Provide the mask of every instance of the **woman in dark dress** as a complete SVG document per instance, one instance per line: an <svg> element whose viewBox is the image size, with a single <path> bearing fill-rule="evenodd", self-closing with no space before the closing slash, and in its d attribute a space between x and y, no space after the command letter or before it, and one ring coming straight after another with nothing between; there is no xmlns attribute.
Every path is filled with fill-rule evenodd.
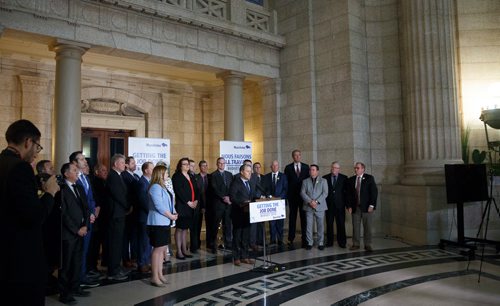
<svg viewBox="0 0 500 306"><path fill-rule="evenodd" d="M191 227L192 223L194 222L193 218L194 210L198 204L198 197L199 197L196 185L189 174L189 158L184 157L180 159L177 165L175 173L172 177L172 181L175 193L176 210L179 216L176 222L176 227L175 238L177 249L176 259L181 259L190 258L193 256L187 252L187 232Z"/></svg>

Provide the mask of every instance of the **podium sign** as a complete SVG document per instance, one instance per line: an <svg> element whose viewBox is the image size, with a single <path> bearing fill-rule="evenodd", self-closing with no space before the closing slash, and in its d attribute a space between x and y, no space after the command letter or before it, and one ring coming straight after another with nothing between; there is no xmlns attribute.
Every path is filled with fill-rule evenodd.
<svg viewBox="0 0 500 306"><path fill-rule="evenodd" d="M250 212L250 223L254 223L282 219L286 219L286 204L285 200L281 199L280 200L276 200L262 201L252 202L249 204Z"/></svg>

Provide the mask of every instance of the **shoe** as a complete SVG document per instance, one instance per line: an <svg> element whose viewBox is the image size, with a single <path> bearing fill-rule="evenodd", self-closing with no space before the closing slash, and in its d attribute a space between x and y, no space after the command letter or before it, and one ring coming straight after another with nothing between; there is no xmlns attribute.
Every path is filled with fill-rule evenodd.
<svg viewBox="0 0 500 306"><path fill-rule="evenodd" d="M235 260L234 261L234 265L236 266L240 266L241 265L241 261L237 259Z"/></svg>
<svg viewBox="0 0 500 306"><path fill-rule="evenodd" d="M258 246L254 244L250 246L251 250L255 252L259 251L258 250Z"/></svg>
<svg viewBox="0 0 500 306"><path fill-rule="evenodd" d="M168 280L164 279L163 279L160 281L164 284L169 284Z"/></svg>
<svg viewBox="0 0 500 306"><path fill-rule="evenodd" d="M365 250L368 252L373 252L373 248L372 247L368 245L369 246L365 246Z"/></svg>
<svg viewBox="0 0 500 306"><path fill-rule="evenodd" d="M70 296L60 296L59 299L60 302L67 305L73 305L77 304L76 298L75 300L74 297Z"/></svg>
<svg viewBox="0 0 500 306"><path fill-rule="evenodd" d="M83 290L81 287L80 289L74 292L72 292L73 296L80 297L87 297L91 295L91 292Z"/></svg>
<svg viewBox="0 0 500 306"><path fill-rule="evenodd" d="M320 250L324 250L325 247L323 245L319 245L318 248Z"/></svg>
<svg viewBox="0 0 500 306"><path fill-rule="evenodd" d="M289 241L287 244L287 245L290 250L294 250L295 248L295 247L292 241Z"/></svg>
<svg viewBox="0 0 500 306"><path fill-rule="evenodd" d="M218 247L218 249L225 249L225 246L222 244L221 243Z"/></svg>
<svg viewBox="0 0 500 306"><path fill-rule="evenodd" d="M150 284L155 287L159 287L161 288L167 286L163 283L158 283L151 281L150 280Z"/></svg>
<svg viewBox="0 0 500 306"><path fill-rule="evenodd" d="M358 246L352 245L349 249L350 251L351 249L351 251L360 249L360 247Z"/></svg>
<svg viewBox="0 0 500 306"><path fill-rule="evenodd" d="M344 244L338 246L341 248L346 248L346 245Z"/></svg>
<svg viewBox="0 0 500 306"><path fill-rule="evenodd" d="M169 259L163 261L163 265L171 264L171 260Z"/></svg>
<svg viewBox="0 0 500 306"><path fill-rule="evenodd" d="M149 265L146 265L142 266L137 270L141 273L147 273L151 271L151 267Z"/></svg>
<svg viewBox="0 0 500 306"><path fill-rule="evenodd" d="M101 277L102 274L98 271L96 270L92 270L88 272L87 275L87 276L92 278L92 277L94 278Z"/></svg>
<svg viewBox="0 0 500 306"><path fill-rule="evenodd" d="M278 240L277 244L279 245L277 246L281 246L279 247L283 246L283 241L282 240Z"/></svg>
<svg viewBox="0 0 500 306"><path fill-rule="evenodd" d="M241 262L247 264L254 264L255 262L255 260L251 259L246 258L248 259L242 259Z"/></svg>
<svg viewBox="0 0 500 306"><path fill-rule="evenodd" d="M193 255L189 254L184 254L184 257L189 258L193 258Z"/></svg>
<svg viewBox="0 0 500 306"><path fill-rule="evenodd" d="M333 247L333 243L328 242L328 243L325 244L325 247Z"/></svg>
<svg viewBox="0 0 500 306"><path fill-rule="evenodd" d="M87 280L86 281L82 281L80 284L80 288L94 288L100 286L100 283L95 281ZM75 296L77 296L76 293Z"/></svg>
<svg viewBox="0 0 500 306"><path fill-rule="evenodd" d="M217 249L215 248L213 248L209 251L213 254L217 254Z"/></svg>
<svg viewBox="0 0 500 306"><path fill-rule="evenodd" d="M187 258L183 256L176 255L176 258L180 260L184 260Z"/></svg>
<svg viewBox="0 0 500 306"><path fill-rule="evenodd" d="M306 245L305 248L307 250L311 250L312 248L312 246L310 245Z"/></svg>
<svg viewBox="0 0 500 306"><path fill-rule="evenodd" d="M107 279L109 280L122 281L128 279L128 275L124 275L123 273L117 273L119 274L108 276Z"/></svg>

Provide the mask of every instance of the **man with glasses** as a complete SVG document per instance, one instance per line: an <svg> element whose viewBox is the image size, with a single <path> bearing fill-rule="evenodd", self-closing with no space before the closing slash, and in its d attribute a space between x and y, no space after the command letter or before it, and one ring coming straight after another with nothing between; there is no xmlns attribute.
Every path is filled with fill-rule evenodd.
<svg viewBox="0 0 500 306"><path fill-rule="evenodd" d="M347 184L347 203L348 211L352 214L353 232L353 243L349 250L358 250L360 247L360 240L361 222L363 222L364 237L364 246L366 251L371 252L373 249L371 244L372 240L372 225L373 213L376 207L377 203L378 190L373 176L365 173L365 165L361 162L356 162L354 167L355 175L349 178Z"/></svg>
<svg viewBox="0 0 500 306"><path fill-rule="evenodd" d="M44 253L42 224L53 207L55 193L60 189L54 175L41 184L44 194L39 198L37 194L37 186L34 172L31 166L37 155L43 149L40 143L41 132L33 123L27 120L19 120L8 126L5 136L8 146L0 154L0 194L1 200L0 221L1 242L3 249L0 253L0 261L3 265L0 269L0 295L8 296L18 305L45 305L45 286L47 279L47 266Z"/></svg>

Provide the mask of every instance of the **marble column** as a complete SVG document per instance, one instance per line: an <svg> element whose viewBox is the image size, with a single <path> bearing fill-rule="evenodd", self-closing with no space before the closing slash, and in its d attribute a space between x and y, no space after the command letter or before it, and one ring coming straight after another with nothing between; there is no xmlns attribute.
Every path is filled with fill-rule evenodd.
<svg viewBox="0 0 500 306"><path fill-rule="evenodd" d="M243 104L243 89L244 75L230 71L226 71L216 76L224 81L224 139L231 141L244 141L244 127Z"/></svg>
<svg viewBox="0 0 500 306"><path fill-rule="evenodd" d="M444 164L451 163L461 163L456 72L455 12L453 0L401 0L401 11L402 58L403 72L403 95L405 111L405 157L404 176L401 182L405 185L444 185Z"/></svg>
<svg viewBox="0 0 500 306"><path fill-rule="evenodd" d="M54 106L54 132L53 143L54 161L57 169L67 162L69 154L82 148L81 145L81 64L83 55L90 46L84 44L66 41L58 40L48 48L56 53L56 68L55 83Z"/></svg>

